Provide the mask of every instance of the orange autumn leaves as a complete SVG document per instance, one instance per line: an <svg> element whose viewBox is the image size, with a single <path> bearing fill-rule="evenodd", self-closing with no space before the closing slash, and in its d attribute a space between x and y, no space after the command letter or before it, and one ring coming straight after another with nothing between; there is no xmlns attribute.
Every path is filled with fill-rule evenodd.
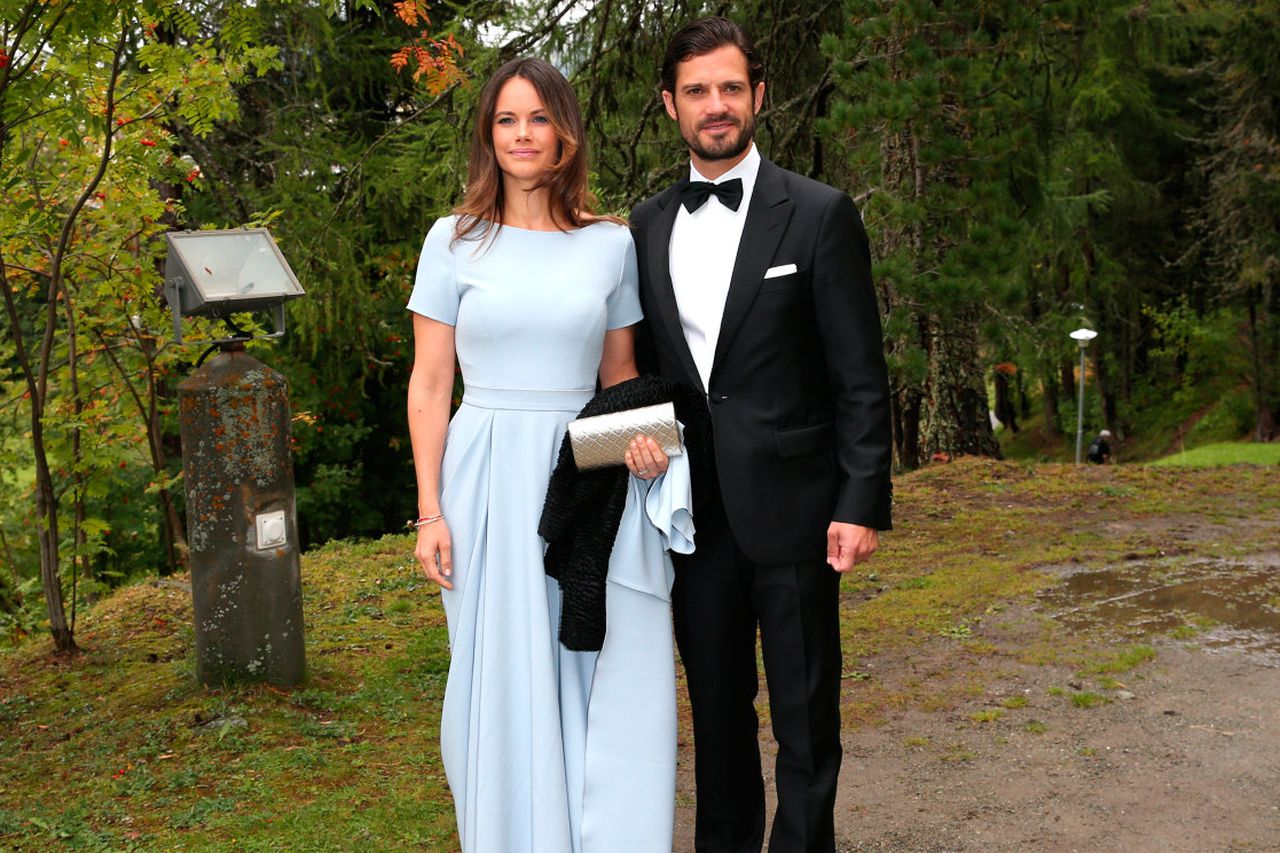
<svg viewBox="0 0 1280 853"><path fill-rule="evenodd" d="M414 41L396 51L390 58L391 65L398 73L408 66L413 65L412 75L415 82L423 81L429 93L433 96L440 94L455 83L465 80L465 75L458 66L458 60L463 56L463 49L450 33L434 38L423 29ZM406 25L414 27L431 25L427 13L428 4L423 0L403 0L394 4L395 13Z"/></svg>

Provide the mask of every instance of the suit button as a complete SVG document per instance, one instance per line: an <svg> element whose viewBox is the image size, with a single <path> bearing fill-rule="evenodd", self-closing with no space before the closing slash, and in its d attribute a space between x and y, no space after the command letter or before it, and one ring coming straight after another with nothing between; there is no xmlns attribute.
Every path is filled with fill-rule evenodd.
<svg viewBox="0 0 1280 853"><path fill-rule="evenodd" d="M720 394L714 394L709 395L712 403L716 404L720 404L728 399L728 395Z"/></svg>

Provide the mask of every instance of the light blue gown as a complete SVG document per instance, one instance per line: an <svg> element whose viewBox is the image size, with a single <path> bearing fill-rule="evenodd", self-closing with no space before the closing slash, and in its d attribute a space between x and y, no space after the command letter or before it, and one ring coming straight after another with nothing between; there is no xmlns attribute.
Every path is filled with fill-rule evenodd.
<svg viewBox="0 0 1280 853"><path fill-rule="evenodd" d="M674 670L669 604L671 567L665 548L687 553L693 548L687 461L675 456L666 475L650 483L628 477L628 499L608 571L605 644L600 652L569 652L557 641L560 588L543 570L544 543L536 533L544 498L567 424L592 396L606 332L641 320L634 246L627 229L602 221L566 234L503 227L490 243L462 242L450 248L455 217L439 219L425 240L409 310L454 326L456 349L465 384L464 400L449 425L443 462L441 503L453 540L454 589L442 591L452 654L441 725L442 753L464 853L643 853L672 850L676 745Z"/></svg>

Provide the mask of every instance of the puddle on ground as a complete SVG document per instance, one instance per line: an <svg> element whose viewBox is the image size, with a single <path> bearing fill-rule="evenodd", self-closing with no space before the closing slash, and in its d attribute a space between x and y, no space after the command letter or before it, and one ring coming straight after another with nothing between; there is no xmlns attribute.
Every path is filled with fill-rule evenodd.
<svg viewBox="0 0 1280 853"><path fill-rule="evenodd" d="M1073 571L1060 585L1039 595L1041 607L1066 627L1074 629L1102 629L1117 635L1136 638L1157 635L1180 636L1210 651L1236 651L1249 654L1268 666L1280 667L1280 554L1249 560L1203 560L1177 563L1137 561L1097 570Z"/></svg>

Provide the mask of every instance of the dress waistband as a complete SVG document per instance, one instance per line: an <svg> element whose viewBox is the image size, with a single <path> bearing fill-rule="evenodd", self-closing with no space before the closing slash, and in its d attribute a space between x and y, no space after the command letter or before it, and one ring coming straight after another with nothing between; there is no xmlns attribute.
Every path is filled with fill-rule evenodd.
<svg viewBox="0 0 1280 853"><path fill-rule="evenodd" d="M594 388L574 389L507 389L465 385L462 403L486 409L572 412L577 414L595 394Z"/></svg>

